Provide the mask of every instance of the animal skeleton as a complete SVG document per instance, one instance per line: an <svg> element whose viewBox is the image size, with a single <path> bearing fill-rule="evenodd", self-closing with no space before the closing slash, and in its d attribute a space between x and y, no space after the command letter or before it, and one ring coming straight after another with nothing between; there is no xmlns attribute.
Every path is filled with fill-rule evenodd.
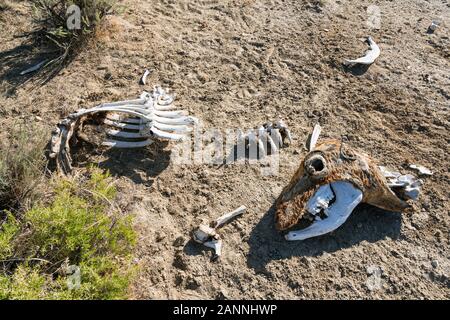
<svg viewBox="0 0 450 320"><path fill-rule="evenodd" d="M370 65L371 64L378 58L381 52L379 47L371 37L369 36L366 41L367 41L370 47L370 49L366 51L365 55L363 57L353 60L347 60L349 59L344 60L344 64L347 65L352 66L356 64Z"/></svg>
<svg viewBox="0 0 450 320"><path fill-rule="evenodd" d="M278 230L285 230L291 228L301 220L308 218L315 220L312 224L301 230L289 232L286 236L286 240L302 240L328 233L336 229L344 223L358 204L364 202L389 211L402 211L410 206L406 199L416 199L420 190L421 181L410 175L403 175L387 171L384 167L380 168L365 154L347 147L342 141L329 139L319 143L312 151L308 153L290 182L285 188L276 203L276 226Z"/></svg>
<svg viewBox="0 0 450 320"><path fill-rule="evenodd" d="M137 148L149 145L156 139L181 140L192 130L191 126L197 122L196 118L188 116L186 111L175 110L173 104L174 98L160 87L155 87L153 93L143 92L139 98L134 100L107 103L88 109L83 109L71 114L59 123L57 127L52 133L50 157L56 160L57 167L65 173L70 172L72 168L71 164L70 147L71 141L76 138L93 144L97 144L108 147L123 148ZM84 132L90 124L95 130L89 135ZM105 139L97 143L99 133L104 133Z"/></svg>

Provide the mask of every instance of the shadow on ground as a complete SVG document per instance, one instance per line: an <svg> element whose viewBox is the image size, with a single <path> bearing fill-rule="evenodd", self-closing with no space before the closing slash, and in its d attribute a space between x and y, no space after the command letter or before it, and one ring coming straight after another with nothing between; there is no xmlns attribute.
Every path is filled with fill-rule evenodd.
<svg viewBox="0 0 450 320"><path fill-rule="evenodd" d="M23 43L12 49L0 52L0 94L7 96L13 96L19 87L31 81L37 86L45 84L55 76L66 66L72 61L75 55L69 56L65 60L58 63L46 64L52 61L61 55L61 52L53 50L42 44L36 32L32 32L19 36L23 39ZM42 67L38 70L22 74L20 73L42 63Z"/></svg>
<svg viewBox="0 0 450 320"><path fill-rule="evenodd" d="M81 167L86 166L93 163L92 158L96 155L101 155L102 160L96 163L99 167L110 172L112 176L121 177L126 176L135 183L151 187L156 177L169 166L171 151L166 148L168 142L164 141L158 141L153 144L145 148L133 149L111 149L103 150L84 144L80 147L72 150L73 162L74 166Z"/></svg>
<svg viewBox="0 0 450 320"><path fill-rule="evenodd" d="M296 256L298 257L307 256L318 256L326 252L331 253L342 249L351 247L363 241L367 241L373 243L388 237L395 239L399 238L401 226L401 214L385 211L368 205L362 204L356 208L351 216L342 226L332 233L323 236L302 241L289 242L284 239L283 234L275 230L274 216L275 210L274 206L269 210L253 229L251 233L248 241L250 248L247 262L249 266L257 271L264 271L266 266L270 261L284 259Z"/></svg>

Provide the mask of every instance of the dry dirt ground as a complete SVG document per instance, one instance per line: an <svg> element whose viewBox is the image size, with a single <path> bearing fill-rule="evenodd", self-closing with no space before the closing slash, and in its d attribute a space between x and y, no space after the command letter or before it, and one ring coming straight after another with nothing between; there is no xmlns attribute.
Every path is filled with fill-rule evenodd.
<svg viewBox="0 0 450 320"><path fill-rule="evenodd" d="M121 201L127 212L136 214L136 226L140 235L136 258L141 271L132 288L131 297L137 299L167 298L220 299L224 298L247 299L450 299L449 202L449 98L450 94L449 47L450 5L444 0L377 1L223 0L129 0L124 13L107 21L96 42L84 51L61 73L43 86L35 88L16 75L40 49L26 47L27 39L20 36L31 29L29 10L23 1L8 1L11 5L0 13L0 123L4 133L19 118L31 119L51 127L70 111L108 101L137 97L144 88L137 83L145 66L152 71L148 83L170 87L177 95L176 104L201 119L205 129L252 128L279 116L286 120L294 136L293 145L282 150L278 176L262 176L259 164L222 166L202 164L175 165L169 161L173 144L152 146L145 150L129 151L80 150L75 163L79 171L92 162L109 169L118 180ZM302 242L289 243L274 229L272 205L305 153L303 147L307 134L316 122L320 123L326 137L347 137L348 143L369 153L381 163L409 173L408 163L417 163L432 169L435 175L426 179L420 199L409 214L390 213L364 205L357 208L348 221L334 233ZM225 240L223 256L219 262L211 262L212 251L189 241L189 232L204 219L208 220L245 204L249 212L221 230ZM346 70L342 65L343 58L356 58L367 49L361 38L371 34L383 52L377 62L366 70ZM379 28L370 23L370 5L376 5L382 14ZM432 19L442 21L433 35L426 32Z"/></svg>

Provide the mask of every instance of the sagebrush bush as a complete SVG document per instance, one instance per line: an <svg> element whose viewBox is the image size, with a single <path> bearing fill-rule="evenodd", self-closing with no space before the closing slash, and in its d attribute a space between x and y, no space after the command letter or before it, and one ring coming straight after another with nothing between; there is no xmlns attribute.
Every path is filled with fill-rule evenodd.
<svg viewBox="0 0 450 320"><path fill-rule="evenodd" d="M116 0L31 0L33 4L33 14L39 28L35 33L41 42L56 51L56 55L49 61L45 65L56 72L67 62L77 54L84 47L87 40L91 39L95 29L106 15L113 13L116 4ZM73 29L68 26L68 18L72 19L72 13L69 17L67 10L71 5L77 5L80 9L81 18L80 23L80 28Z"/></svg>
<svg viewBox="0 0 450 320"><path fill-rule="evenodd" d="M38 195L39 189L39 185L43 180L46 168L45 147L48 141L47 132L41 127L37 125L21 123L16 123L12 128L11 132L5 140L0 142L0 211L3 209L11 209L26 205L28 201L33 199Z"/></svg>
<svg viewBox="0 0 450 320"><path fill-rule="evenodd" d="M116 190L107 174L102 173L99 169L91 168L89 178L66 179L58 182L55 188L55 195L50 203L37 205L24 213L20 222L10 214L0 225L0 254L0 258L3 262L3 270L0 270L0 298L9 299L116 299L126 297L127 289L134 270L131 264L131 255L136 239L131 217L119 214L113 205ZM73 288L68 286L67 266L76 266L80 271L80 286Z"/></svg>

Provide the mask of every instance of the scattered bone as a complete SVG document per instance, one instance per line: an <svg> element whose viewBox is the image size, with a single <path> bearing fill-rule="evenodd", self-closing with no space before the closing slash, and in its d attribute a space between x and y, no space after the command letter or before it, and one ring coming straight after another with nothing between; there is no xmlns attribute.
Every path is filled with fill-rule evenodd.
<svg viewBox="0 0 450 320"><path fill-rule="evenodd" d="M145 85L147 84L147 78L150 74L150 71L147 69L145 69L145 71L142 77L141 76L140 84Z"/></svg>
<svg viewBox="0 0 450 320"><path fill-rule="evenodd" d="M38 70L44 66L47 62L49 60L45 60L41 62L21 72L20 71L20 75L24 75L29 73L34 72Z"/></svg>
<svg viewBox="0 0 450 320"><path fill-rule="evenodd" d="M309 136L307 142L307 150L310 152L314 149L319 138L321 133L322 128L321 127L319 124L316 124L313 129L312 133Z"/></svg>
<svg viewBox="0 0 450 320"><path fill-rule="evenodd" d="M422 182L411 175L403 175L397 172L390 171L384 167L380 167L366 154L349 147L342 140L328 139L319 143L307 154L289 183L280 195L276 203L276 228L281 231L289 229L296 225L300 220L312 220L312 224L302 230L289 232L286 236L286 240L302 240L322 235L335 230L346 221L356 206L360 203L366 203L389 211L400 212L411 206L405 199L417 199Z"/></svg>
<svg viewBox="0 0 450 320"><path fill-rule="evenodd" d="M218 229L231 220L236 217L242 214L246 211L246 206L242 206L237 209L229 213L223 215L217 219L211 222L209 226L205 224L201 224L198 228L194 230L192 236L194 241L198 243L202 244L210 248L214 249L215 253L213 260L214 260L220 257L222 252L222 241L219 234L217 233L217 229Z"/></svg>
<svg viewBox="0 0 450 320"><path fill-rule="evenodd" d="M78 139L96 145L119 148L139 148L149 145L156 139L182 140L192 130L192 126L197 123L197 119L191 117L184 111L176 111L172 104L175 99L160 87L155 87L153 93L143 92L139 99L107 103L88 109L83 109L71 114L59 123L57 128L52 132L50 158L56 160L57 169L67 174L72 170L70 151L70 144ZM88 126L94 127L94 134L89 136L85 132ZM94 142L102 132L106 136L101 143Z"/></svg>
<svg viewBox="0 0 450 320"><path fill-rule="evenodd" d="M344 65L351 66L358 64L369 65L373 63L379 57L380 53L381 52L379 47L371 37L370 36L366 39L370 47L370 49L366 51L365 55L363 57L353 60L347 60L349 59L344 60Z"/></svg>
<svg viewBox="0 0 450 320"><path fill-rule="evenodd" d="M431 33L435 31L439 26L440 25L439 21L433 20L428 29Z"/></svg>
<svg viewBox="0 0 450 320"><path fill-rule="evenodd" d="M420 190L422 185L423 185L423 181L410 174L403 175L398 172L392 172L388 170L384 167L380 165L380 169L382 173L387 180L387 183L390 188L392 188L405 198L413 200L417 200L420 194Z"/></svg>
<svg viewBox="0 0 450 320"><path fill-rule="evenodd" d="M432 171L425 167L420 165L411 164L409 167L412 169L417 170L421 175L425 175L429 176L433 175Z"/></svg>
<svg viewBox="0 0 450 320"><path fill-rule="evenodd" d="M237 209L229 213L227 213L215 220L214 224L214 228L219 228L231 220L235 217L236 217L245 213L246 209L246 207L244 206L242 206Z"/></svg>

